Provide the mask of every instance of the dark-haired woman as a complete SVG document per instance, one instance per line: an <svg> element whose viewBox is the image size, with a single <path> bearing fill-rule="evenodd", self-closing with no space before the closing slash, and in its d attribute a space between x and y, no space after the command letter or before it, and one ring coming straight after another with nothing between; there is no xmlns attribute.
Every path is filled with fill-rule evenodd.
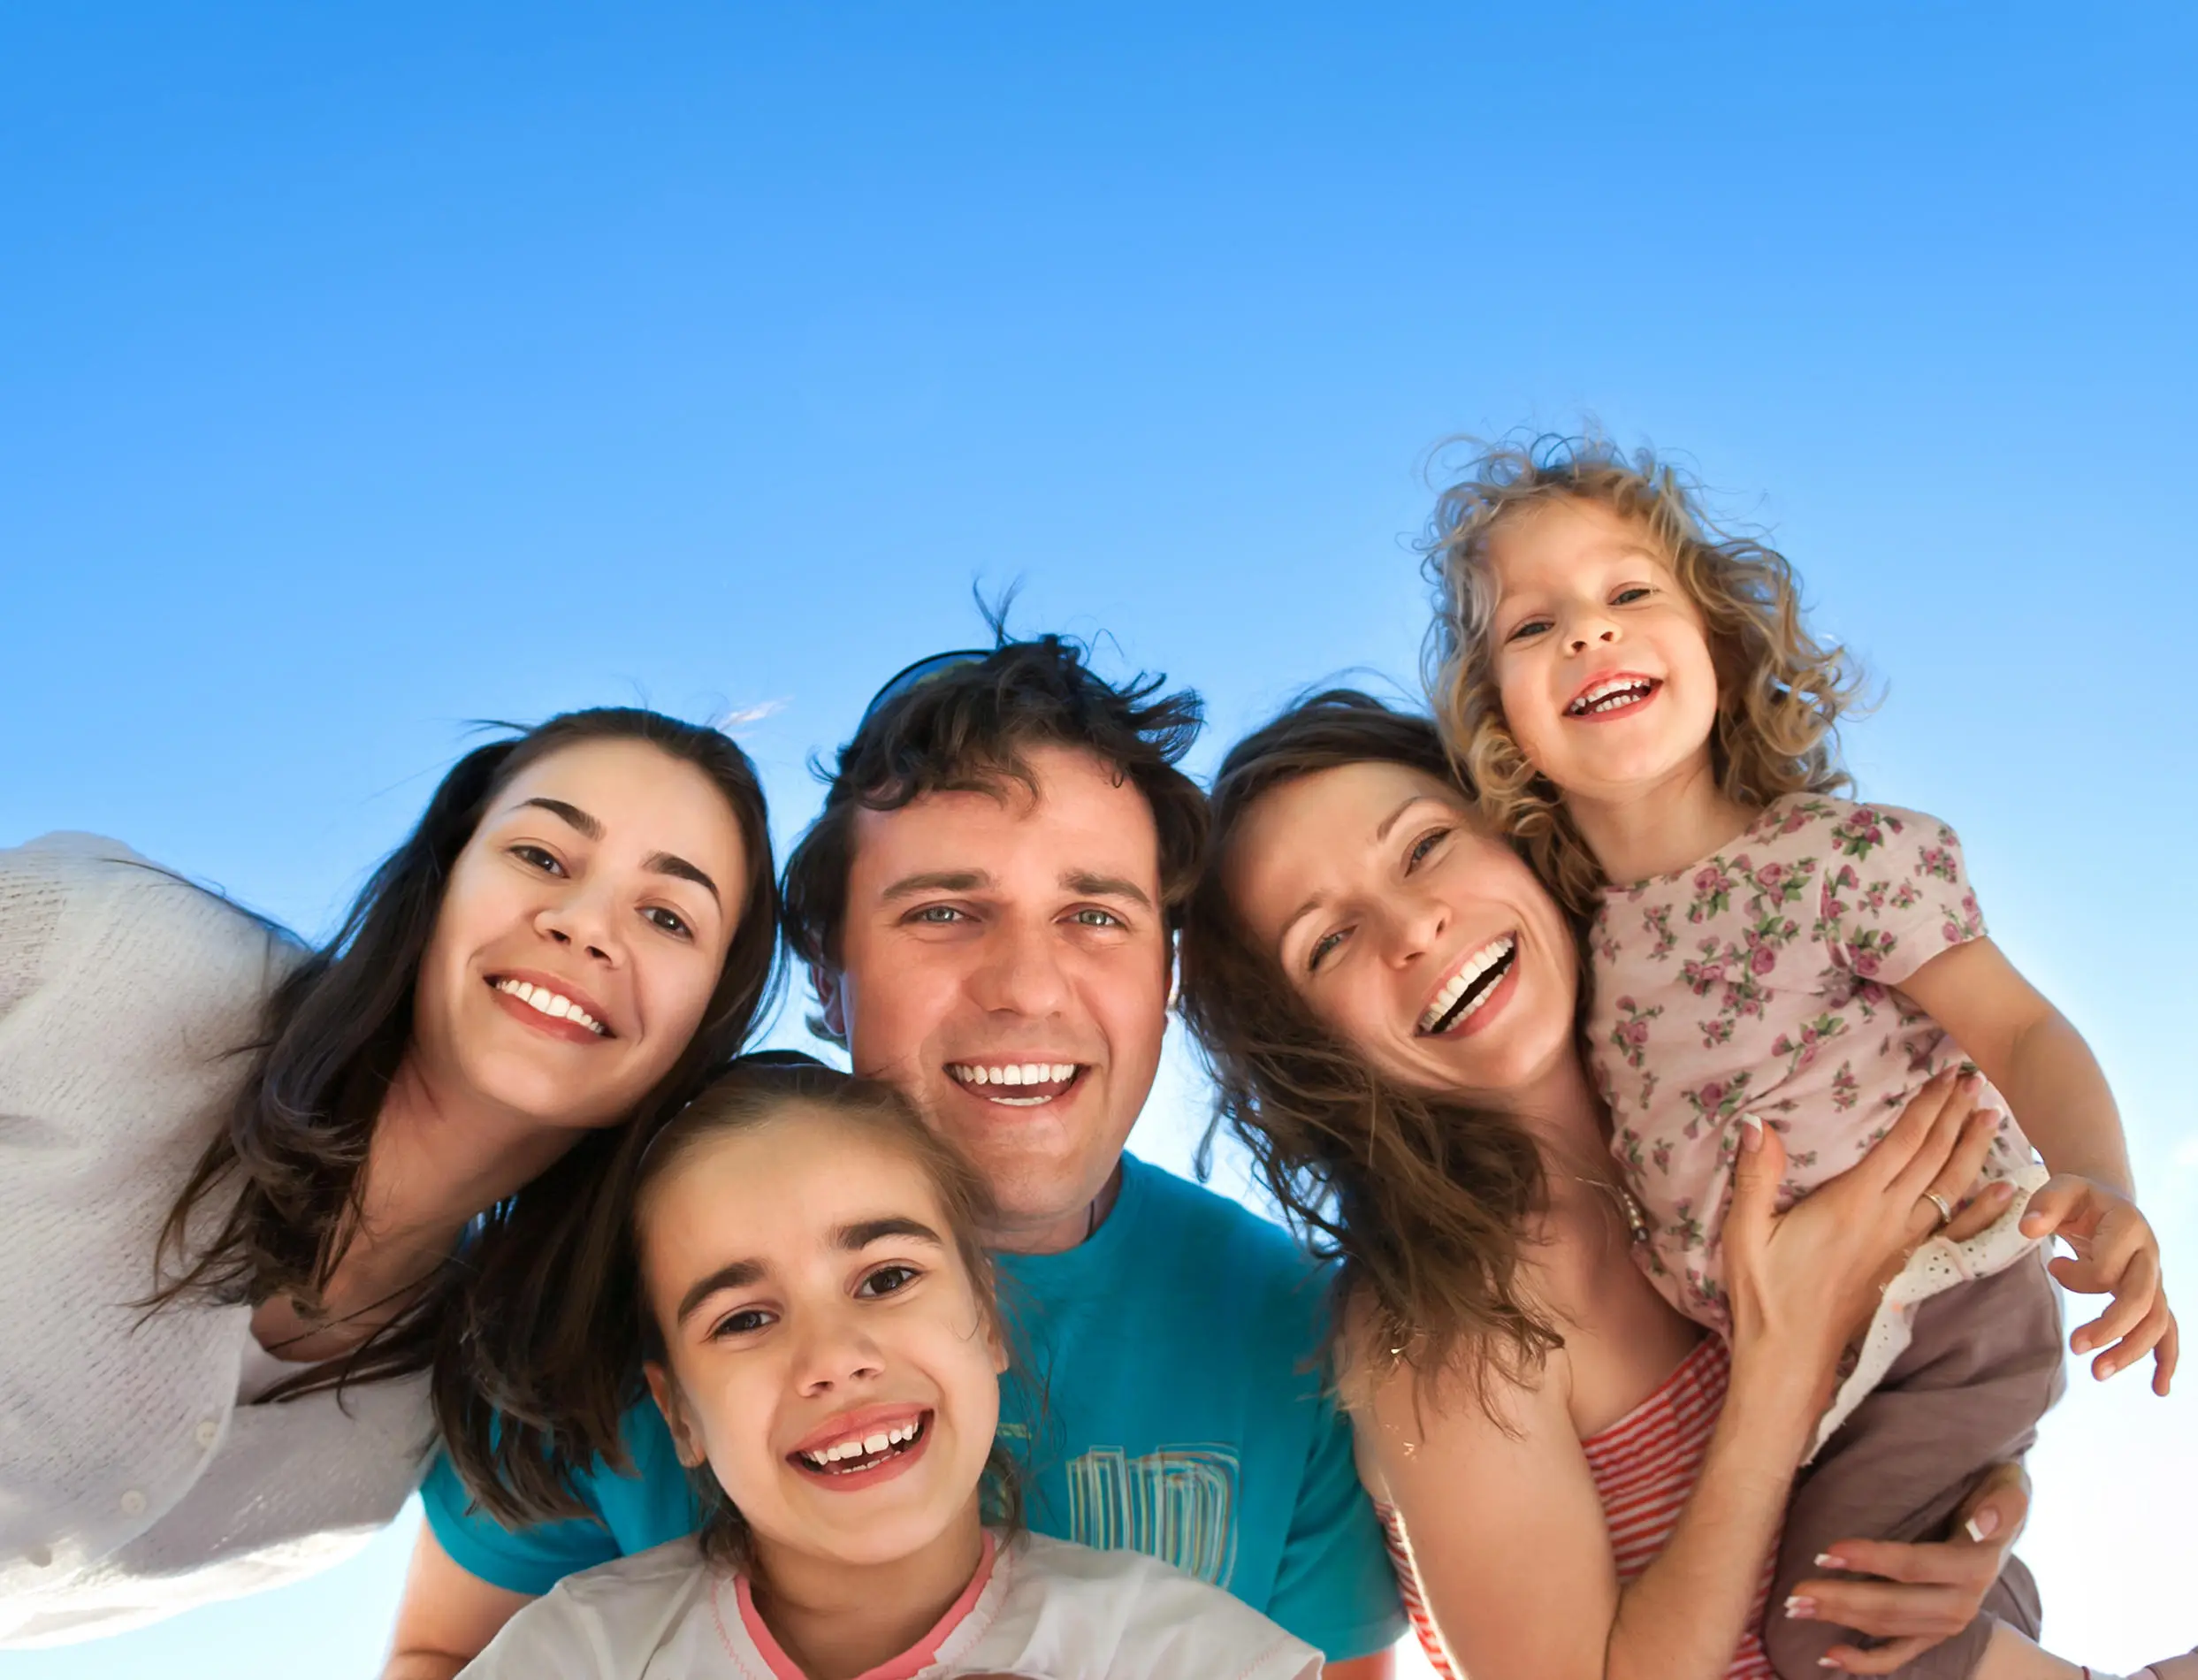
<svg viewBox="0 0 2198 1680"><path fill-rule="evenodd" d="M1185 939L1184 1003L1218 1081L1222 1109L1286 1206L1344 1255L1347 1293L1340 1363L1369 1487L1393 1509L1416 1618L1434 1655L1480 1680L1643 1675L1669 1680L1771 1674L1756 1630L1789 1484L1808 1445L1845 1342L1867 1319L1878 1289L1972 1183L1988 1138L1962 1089L1928 1087L1865 1161L1782 1217L1773 1213L1782 1153L1774 1131L1746 1128L1726 1243L1735 1317L1729 1349L1670 1310L1629 1258L1639 1217L1612 1175L1603 1110L1583 1071L1575 1035L1579 966L1573 929L1524 863L1475 825L1429 723L1347 691L1310 699L1233 750L1214 788L1215 848ZM1876 1650L1835 1646L1831 1661L1855 1672L1891 1672L1971 1622L1982 1600L2005 1622L2036 1626L2035 1592L1995 1545L1958 1539L1945 1545L1842 1544L1825 1577L1771 1613L1809 1615L1892 1638ZM1990 1676L2077 1675L2011 1634L1975 1670ZM2018 1488L1988 1485L1963 1513L2004 1545L2021 1510ZM2002 1203L1988 1191L1958 1218L1962 1230L1988 1221ZM1907 1585L1838 1578L1841 1569L1895 1577Z"/></svg>
<svg viewBox="0 0 2198 1680"><path fill-rule="evenodd" d="M109 840L61 834L0 854L0 1645L42 1645L102 1634L320 1569L391 1518L419 1477L434 1423L427 1373L440 1359L446 1410L460 1405L471 1346L505 1319L498 1295L527 1287L572 1233L569 1195L739 1048L772 977L776 907L763 799L751 764L724 736L643 711L576 712L468 754L439 787L416 829L376 873L334 939L318 953Z"/></svg>

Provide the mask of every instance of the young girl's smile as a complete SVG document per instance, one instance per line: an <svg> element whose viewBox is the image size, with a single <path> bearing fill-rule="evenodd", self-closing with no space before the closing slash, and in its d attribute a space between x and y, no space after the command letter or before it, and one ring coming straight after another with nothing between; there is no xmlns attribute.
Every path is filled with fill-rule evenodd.
<svg viewBox="0 0 2198 1680"><path fill-rule="evenodd" d="M846 1567L892 1562L923 1550L960 1524L976 1546L974 1493L994 1440L1004 1351L992 1333L935 1190L915 1162L827 1108L793 1103L750 1130L709 1139L646 1195L637 1213L642 1280L669 1357L647 1373L686 1462L706 1462L754 1538L759 1561L785 1562L792 1554Z"/></svg>
<svg viewBox="0 0 2198 1680"><path fill-rule="evenodd" d="M1505 721L1529 761L1573 798L1611 800L1653 786L1705 760L1719 701L1717 680L1700 612L1676 580L1645 529L1596 503L1562 498L1505 520L1491 535L1487 552L1500 594L1490 635Z"/></svg>

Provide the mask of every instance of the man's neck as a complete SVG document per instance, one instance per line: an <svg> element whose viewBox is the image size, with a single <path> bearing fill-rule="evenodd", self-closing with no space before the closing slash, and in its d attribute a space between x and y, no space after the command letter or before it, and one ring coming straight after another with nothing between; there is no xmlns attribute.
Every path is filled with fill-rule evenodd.
<svg viewBox="0 0 2198 1680"><path fill-rule="evenodd" d="M1030 1255L1057 1254L1076 1248L1090 1238L1111 1212L1119 1196L1124 1170L1118 1157L1113 1170L1093 1198L1073 1209L1024 1222L999 1222L987 1234L987 1247L997 1252Z"/></svg>
<svg viewBox="0 0 2198 1680"><path fill-rule="evenodd" d="M347 1352L376 1327L397 1316L454 1246L465 1225L478 1213L519 1190L571 1148L581 1134L574 1128L550 1126L490 1104L454 1104L439 1096L408 1055L393 1081L375 1122L349 1241L316 1312L309 1320L286 1297L265 1302L254 1316L253 1330L263 1344L294 1361L317 1361Z"/></svg>
<svg viewBox="0 0 2198 1680"><path fill-rule="evenodd" d="M973 1492L967 1504L937 1539L904 1558L866 1567L782 1549L760 1539L750 1585L757 1610L782 1651L810 1680L850 1680L907 1652L936 1625L972 1582L983 1556L983 1536L978 1499Z"/></svg>
<svg viewBox="0 0 2198 1680"><path fill-rule="evenodd" d="M1617 888L1679 871L1711 854L1741 833L1758 813L1726 796L1717 784L1706 749L1698 758L1665 776L1613 799L1568 796L1567 807L1609 882Z"/></svg>

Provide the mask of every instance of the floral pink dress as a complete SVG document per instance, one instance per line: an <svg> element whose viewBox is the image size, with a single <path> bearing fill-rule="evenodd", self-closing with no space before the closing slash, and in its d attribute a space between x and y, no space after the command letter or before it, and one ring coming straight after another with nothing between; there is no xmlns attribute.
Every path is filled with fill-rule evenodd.
<svg viewBox="0 0 2198 1680"><path fill-rule="evenodd" d="M1743 1113L1753 1113L1780 1133L1789 1155L1782 1207L1854 1164L1876 1142L1925 1081L1962 1058L1948 1034L1896 989L1932 958L1986 931L1952 829L1927 815L1814 794L1775 800L1737 839L1689 869L1605 892L1590 932L1591 1061L1614 1119L1613 1149L1649 1217L1645 1269L1678 1310L1723 1333L1728 1327L1719 1242ZM1843 1417L1904 1345L1914 1303L1960 1281L1999 1271L2033 1247L2014 1230L2018 1205L1983 1235L1959 1245L1935 1239L1920 1249L1889 1294L1835 1413ZM2033 1189L2044 1177L2013 1118L2003 1119L1988 1172Z"/></svg>

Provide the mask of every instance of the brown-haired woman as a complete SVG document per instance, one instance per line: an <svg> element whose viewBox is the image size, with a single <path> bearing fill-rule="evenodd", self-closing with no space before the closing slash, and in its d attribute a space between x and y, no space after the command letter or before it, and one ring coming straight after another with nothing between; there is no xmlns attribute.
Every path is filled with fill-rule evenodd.
<svg viewBox="0 0 2198 1680"><path fill-rule="evenodd" d="M1963 1088L1938 1081L1862 1163L1784 1217L1772 1215L1782 1152L1774 1133L1751 1131L1726 1241L1736 1308L1729 1351L1668 1307L1628 1256L1636 1217L1612 1175L1602 1107L1583 1072L1576 1039L1579 964L1574 928L1517 854L1478 827L1428 722L1343 691L1295 706L1228 754L1214 788L1215 847L1185 935L1183 1004L1218 1082L1221 1111L1295 1220L1344 1258L1340 1375L1359 1425L1362 1475L1392 1511L1429 1648L1478 1679L1768 1675L1755 1628L1784 1501L1845 1345L1910 1248L1938 1224L1931 1195L1958 1200L1971 1186L1990 1135ZM1840 1546L1842 1566L1915 1584L1811 1581L1786 1610L1895 1638L1888 1646L1834 1652L1850 1671L1886 1673L1969 1622L1983 1598L2011 1621L2036 1614L2026 1576L1989 1544ZM2004 1544L2022 1509L2017 1488L1987 1485L1963 1513ZM1980 1226L2003 1203L2002 1192L1958 1216Z"/></svg>
<svg viewBox="0 0 2198 1680"><path fill-rule="evenodd" d="M773 981L776 908L764 801L752 765L723 735L640 710L575 712L469 752L439 786L416 829L375 873L334 937L319 951L106 839L59 834L0 854L0 1320L10 1343L0 1393L0 1645L50 1643L102 1634L320 1569L393 1516L424 1467L431 1366L445 1425L464 1438L476 1378L499 1367L501 1338L542 1333L530 1298L576 1237L574 1192L645 1142L648 1125L736 1052Z"/></svg>

